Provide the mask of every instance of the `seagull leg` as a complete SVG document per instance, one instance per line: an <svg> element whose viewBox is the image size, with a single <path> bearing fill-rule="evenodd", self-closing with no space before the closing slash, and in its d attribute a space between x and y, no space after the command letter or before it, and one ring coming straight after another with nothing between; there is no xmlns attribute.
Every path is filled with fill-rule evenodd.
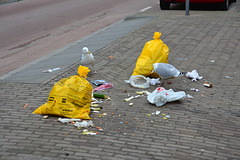
<svg viewBox="0 0 240 160"><path fill-rule="evenodd" d="M92 64L92 67L94 71L93 73L95 74L99 73L94 69L94 64Z"/></svg>

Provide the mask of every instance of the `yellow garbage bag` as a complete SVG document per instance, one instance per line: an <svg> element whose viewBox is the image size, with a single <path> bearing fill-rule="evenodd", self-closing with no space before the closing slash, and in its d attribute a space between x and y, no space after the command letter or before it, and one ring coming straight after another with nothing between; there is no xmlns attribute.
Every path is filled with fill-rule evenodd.
<svg viewBox="0 0 240 160"><path fill-rule="evenodd" d="M141 75L148 77L159 78L160 76L155 72L151 72L154 71L153 64L156 63L168 63L168 58L169 50L167 46L167 44L166 46L160 38L161 34L162 33L156 32L155 31L154 37L153 35L154 40L148 41L145 45L140 56L137 61L136 64L135 68L133 72L132 76Z"/></svg>
<svg viewBox="0 0 240 160"><path fill-rule="evenodd" d="M79 66L78 71L78 75L76 75L66 78L64 78L59 81L55 83L49 95L47 103L44 104L37 109L32 113L37 114L50 114L67 117L70 118L87 119L91 119L89 116L91 103L92 89L93 89L91 85L85 78L87 78L87 75L90 70L87 68L89 67Z"/></svg>

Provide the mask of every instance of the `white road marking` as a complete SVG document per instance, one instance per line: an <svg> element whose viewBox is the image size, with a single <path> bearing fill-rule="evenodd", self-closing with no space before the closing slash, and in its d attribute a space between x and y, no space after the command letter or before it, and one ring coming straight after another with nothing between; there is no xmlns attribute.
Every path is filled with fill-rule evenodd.
<svg viewBox="0 0 240 160"><path fill-rule="evenodd" d="M149 6L141 10L139 11L142 12L143 12L153 7L151 6Z"/></svg>

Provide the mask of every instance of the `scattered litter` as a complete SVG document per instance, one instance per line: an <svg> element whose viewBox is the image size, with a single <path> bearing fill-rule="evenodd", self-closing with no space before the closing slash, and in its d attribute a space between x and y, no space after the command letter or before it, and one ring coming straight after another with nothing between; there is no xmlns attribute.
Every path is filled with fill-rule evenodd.
<svg viewBox="0 0 240 160"><path fill-rule="evenodd" d="M165 118L165 120L169 118L165 117L163 117L164 120Z"/></svg>
<svg viewBox="0 0 240 160"><path fill-rule="evenodd" d="M142 91L138 92L135 92L139 95L146 94L147 95L152 94L150 92L146 91Z"/></svg>
<svg viewBox="0 0 240 160"><path fill-rule="evenodd" d="M212 84L207 82L206 80L203 85L206 87L211 88L214 86Z"/></svg>
<svg viewBox="0 0 240 160"><path fill-rule="evenodd" d="M139 95L135 96L132 96L128 98L127 98L123 100L127 102L133 99L139 98L141 96Z"/></svg>
<svg viewBox="0 0 240 160"><path fill-rule="evenodd" d="M165 115L166 118L170 118L170 115Z"/></svg>
<svg viewBox="0 0 240 160"><path fill-rule="evenodd" d="M101 114L104 116L105 116L108 114L106 113Z"/></svg>
<svg viewBox="0 0 240 160"><path fill-rule="evenodd" d="M94 80L90 82L94 83L92 84L99 86L104 84L107 83L105 80Z"/></svg>
<svg viewBox="0 0 240 160"><path fill-rule="evenodd" d="M83 127L86 128L91 127L89 126L94 126L93 121L91 120L89 121L77 122L73 125L79 128Z"/></svg>
<svg viewBox="0 0 240 160"><path fill-rule="evenodd" d="M233 77L228 76L224 76L227 78L232 79Z"/></svg>
<svg viewBox="0 0 240 160"><path fill-rule="evenodd" d="M198 92L199 90L200 89L192 88L190 90Z"/></svg>
<svg viewBox="0 0 240 160"><path fill-rule="evenodd" d="M108 97L104 94L96 93L93 93L93 97L96 98L106 99Z"/></svg>
<svg viewBox="0 0 240 160"><path fill-rule="evenodd" d="M92 107L99 107L99 104L91 104Z"/></svg>
<svg viewBox="0 0 240 160"><path fill-rule="evenodd" d="M98 104L103 102L101 98L99 101L93 97L93 95L92 93L91 104Z"/></svg>
<svg viewBox="0 0 240 160"><path fill-rule="evenodd" d="M182 91L174 92L171 88L170 90L166 90L166 89L162 87L160 87L156 88L150 95L149 94L147 98L150 103L154 104L158 107L163 106L165 103L173 101L179 100L183 98L186 98L186 95L184 91Z"/></svg>
<svg viewBox="0 0 240 160"><path fill-rule="evenodd" d="M54 71L61 69L59 68L53 68L55 69L50 69L42 71L42 72L46 73L50 73Z"/></svg>
<svg viewBox="0 0 240 160"><path fill-rule="evenodd" d="M193 70L192 72L187 72L185 76L189 78L192 78L192 81L196 81L201 79L204 77L200 76L199 75L197 71L198 70Z"/></svg>
<svg viewBox="0 0 240 160"><path fill-rule="evenodd" d="M147 114L147 116L151 116L151 114Z"/></svg>
<svg viewBox="0 0 240 160"><path fill-rule="evenodd" d="M91 110L96 111L100 111L102 108L103 107L93 108L92 106Z"/></svg>
<svg viewBox="0 0 240 160"><path fill-rule="evenodd" d="M139 98L141 96L139 95L135 96L133 97L135 98Z"/></svg>
<svg viewBox="0 0 240 160"><path fill-rule="evenodd" d="M129 106L133 106L133 103L129 103Z"/></svg>
<svg viewBox="0 0 240 160"><path fill-rule="evenodd" d="M45 119L47 119L49 117L46 115L42 117Z"/></svg>
<svg viewBox="0 0 240 160"><path fill-rule="evenodd" d="M143 91L146 95L150 95L151 93L147 91Z"/></svg>
<svg viewBox="0 0 240 160"><path fill-rule="evenodd" d="M211 60L212 63L216 62L214 61L216 60Z"/></svg>
<svg viewBox="0 0 240 160"><path fill-rule="evenodd" d="M205 95L203 94L200 95L204 98L205 98Z"/></svg>
<svg viewBox="0 0 240 160"><path fill-rule="evenodd" d="M150 80L151 79L142 75L134 75L136 76L131 76L129 81L132 86L138 88L149 88Z"/></svg>
<svg viewBox="0 0 240 160"><path fill-rule="evenodd" d="M141 95L145 93L142 91L140 92L135 92L139 95Z"/></svg>
<svg viewBox="0 0 240 160"><path fill-rule="evenodd" d="M98 132L89 131L86 129L84 129L82 133L82 134L87 135L96 135L97 133Z"/></svg>
<svg viewBox="0 0 240 160"><path fill-rule="evenodd" d="M173 66L171 64L165 63L157 63L153 64L153 67L156 73L162 78L170 78L177 77L183 74L181 73L183 72L181 72Z"/></svg>
<svg viewBox="0 0 240 160"><path fill-rule="evenodd" d="M28 105L27 103L24 107L24 110Z"/></svg>
<svg viewBox="0 0 240 160"><path fill-rule="evenodd" d="M98 126L95 127L100 131L102 131L104 130L100 127L96 127Z"/></svg>
<svg viewBox="0 0 240 160"><path fill-rule="evenodd" d="M76 121L81 121L81 119L76 119L62 118L58 118L58 121L62 123L68 123Z"/></svg>
<svg viewBox="0 0 240 160"><path fill-rule="evenodd" d="M108 89L113 87L113 84L111 83L104 83L104 84L94 89L93 92L96 91Z"/></svg>
<svg viewBox="0 0 240 160"><path fill-rule="evenodd" d="M161 112L160 111L156 111L156 115L159 115Z"/></svg>
<svg viewBox="0 0 240 160"><path fill-rule="evenodd" d="M109 56L109 58L115 58L113 56Z"/></svg>
<svg viewBox="0 0 240 160"><path fill-rule="evenodd" d="M161 83L160 78L154 79L156 78L152 78L151 80L150 78L150 85L154 85L153 86L157 85Z"/></svg>
<svg viewBox="0 0 240 160"><path fill-rule="evenodd" d="M188 98L193 99L194 97L188 94L187 93L186 98Z"/></svg>

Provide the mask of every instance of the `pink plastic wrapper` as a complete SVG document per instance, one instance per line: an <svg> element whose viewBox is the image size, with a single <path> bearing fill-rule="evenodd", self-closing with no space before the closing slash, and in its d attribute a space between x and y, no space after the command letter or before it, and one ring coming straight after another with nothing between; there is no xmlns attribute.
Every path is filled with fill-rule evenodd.
<svg viewBox="0 0 240 160"><path fill-rule="evenodd" d="M106 83L98 87L93 90L94 91L104 90L105 89L112 88L113 84L112 86L112 83Z"/></svg>

